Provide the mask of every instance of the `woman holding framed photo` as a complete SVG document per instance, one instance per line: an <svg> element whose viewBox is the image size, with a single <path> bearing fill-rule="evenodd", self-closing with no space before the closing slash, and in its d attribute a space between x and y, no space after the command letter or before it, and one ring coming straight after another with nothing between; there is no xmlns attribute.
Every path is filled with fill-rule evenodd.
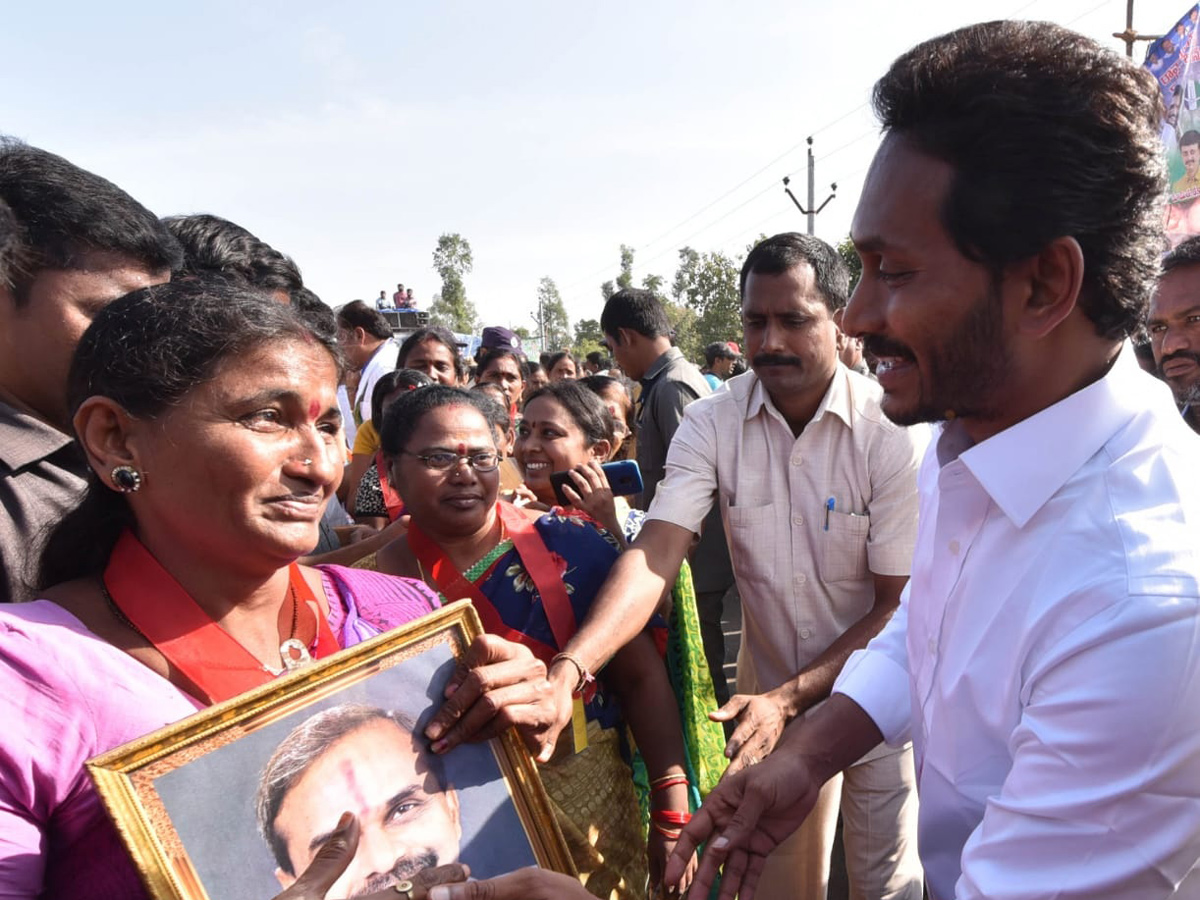
<svg viewBox="0 0 1200 900"><path fill-rule="evenodd" d="M333 566L304 568L294 562L314 546L322 510L340 481L345 452L336 395L340 363L332 322L223 281L175 282L138 291L101 309L80 342L69 375L68 396L76 437L92 471L86 498L52 533L42 558L40 600L0 610L0 720L11 724L0 735L0 883L9 897L136 900L146 893L84 770L86 760L268 681L285 671L424 615L440 604L422 583ZM524 648L497 643L491 658L505 658L513 700L546 671ZM323 869L287 897L321 897L314 886L353 849L356 827L351 821L329 852L318 855Z"/></svg>

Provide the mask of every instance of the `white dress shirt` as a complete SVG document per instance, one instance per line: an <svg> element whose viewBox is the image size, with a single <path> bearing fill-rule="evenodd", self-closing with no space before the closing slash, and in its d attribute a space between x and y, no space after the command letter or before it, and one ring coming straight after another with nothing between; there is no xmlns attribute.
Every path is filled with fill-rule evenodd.
<svg viewBox="0 0 1200 900"><path fill-rule="evenodd" d="M1167 387L1140 370L1127 344L1106 377L978 445L970 446L960 427L948 424L922 464L920 525L911 578L896 616L868 648L852 655L834 688L863 706L891 744L912 738L916 755L920 804L920 853L934 898L1123 898L1200 897L1200 876L1184 880L1200 858L1200 441L1179 418Z"/></svg>
<svg viewBox="0 0 1200 900"><path fill-rule="evenodd" d="M394 339L388 339L381 344L363 368L353 406L357 423L371 419L371 400L374 387L380 377L396 368L399 350L399 346Z"/></svg>
<svg viewBox="0 0 1200 900"><path fill-rule="evenodd" d="M729 380L721 390L690 404L668 450L665 477L646 516L697 531L715 499L719 502L742 605L744 630L737 670L738 691L759 694L778 687L808 665L872 608L875 600L873 574L907 576L917 531L916 475L928 437L928 428L900 428L885 417L880 409L881 387L839 365L818 409L799 436L795 436L753 371Z"/></svg>

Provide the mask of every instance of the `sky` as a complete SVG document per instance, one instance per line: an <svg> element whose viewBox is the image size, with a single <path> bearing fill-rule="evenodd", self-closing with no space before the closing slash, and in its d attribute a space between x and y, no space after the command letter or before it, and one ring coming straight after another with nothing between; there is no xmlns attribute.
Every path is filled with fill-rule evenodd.
<svg viewBox="0 0 1200 900"><path fill-rule="evenodd" d="M805 202L807 137L813 137L817 202L838 191L816 220L816 234L834 244L845 236L879 135L868 105L871 86L895 57L919 41L971 22L1000 18L1046 19L1069 26L1122 51L1126 0L912 0L903 4L861 0L731 0L564 2L285 2L73 2L10 5L0 41L8 75L0 92L0 129L113 180L159 215L208 212L233 220L298 261L308 285L332 306L393 292L402 281L424 307L440 284L430 262L440 233L459 232L471 243L475 264L465 284L484 324L533 327L538 282L548 275L558 284L571 319L600 318L600 283L617 276L621 243L635 247L635 280L659 273L670 285L681 246L740 257L758 234L805 229L806 221L783 192L782 177ZM1142 34L1161 34L1191 7L1187 0L1136 0L1134 26Z"/></svg>

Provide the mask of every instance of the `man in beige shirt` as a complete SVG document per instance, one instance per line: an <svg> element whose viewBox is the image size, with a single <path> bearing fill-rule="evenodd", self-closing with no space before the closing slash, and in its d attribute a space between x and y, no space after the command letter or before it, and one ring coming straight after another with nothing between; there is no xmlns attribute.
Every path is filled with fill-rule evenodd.
<svg viewBox="0 0 1200 900"><path fill-rule="evenodd" d="M916 475L928 436L894 425L881 413L879 385L838 364L838 331L832 314L846 304L849 273L835 251L817 238L784 233L761 242L748 256L741 275L744 346L753 370L728 382L726 389L691 403L669 449L665 473L639 538L621 558L568 650L585 665L597 669L649 615L665 584L669 584L708 510L718 502L742 600L744 631L738 666L738 693L717 716L738 721L727 748L733 770L756 763L772 750L787 722L825 700L848 654L866 644L891 617L909 573L917 520ZM758 887L764 898L824 898L840 798L852 897L920 899L923 884L915 847L916 800L910 748L895 751L882 745L846 771L844 785L830 781L805 826L772 855ZM560 664L550 672L556 687L573 680L574 668Z"/></svg>

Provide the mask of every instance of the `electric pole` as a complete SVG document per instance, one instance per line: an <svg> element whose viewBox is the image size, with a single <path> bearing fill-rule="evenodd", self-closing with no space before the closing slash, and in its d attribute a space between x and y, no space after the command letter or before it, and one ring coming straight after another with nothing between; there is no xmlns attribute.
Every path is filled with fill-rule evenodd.
<svg viewBox="0 0 1200 900"><path fill-rule="evenodd" d="M1133 27L1134 0L1127 0L1126 11L1126 26L1124 31L1119 33L1113 33L1113 37L1120 39L1126 44L1126 56L1132 59L1134 43L1138 41L1151 42L1159 39L1162 35L1140 35Z"/></svg>
<svg viewBox="0 0 1200 900"><path fill-rule="evenodd" d="M786 176L782 179L785 191L796 206L807 218L807 234L811 236L815 234L815 217L836 195L837 183L831 183L832 192L819 206L815 206L815 159L812 148L813 139L810 135L807 139L807 200L808 204L807 208L801 205L789 187L790 177Z"/></svg>

